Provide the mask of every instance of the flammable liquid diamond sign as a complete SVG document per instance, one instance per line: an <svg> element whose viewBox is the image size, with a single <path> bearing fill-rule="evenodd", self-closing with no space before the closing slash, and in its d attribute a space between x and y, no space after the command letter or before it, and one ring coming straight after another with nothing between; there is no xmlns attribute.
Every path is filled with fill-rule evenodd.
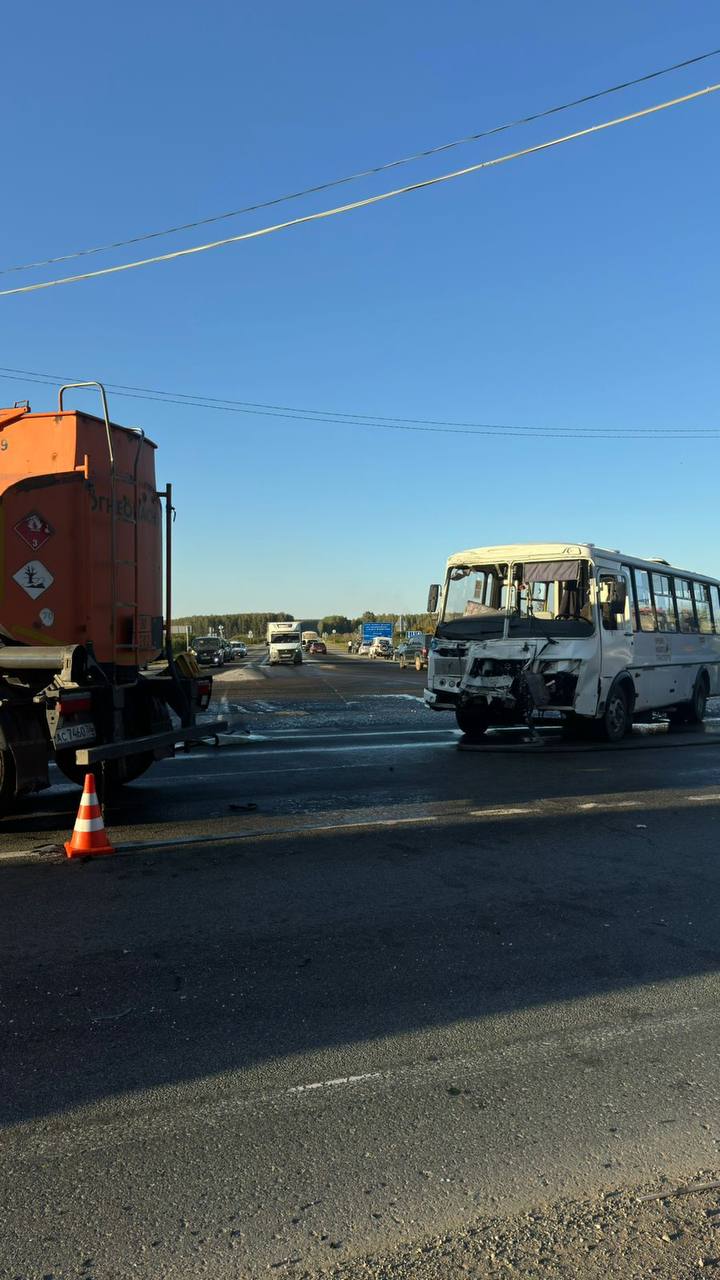
<svg viewBox="0 0 720 1280"><path fill-rule="evenodd" d="M31 511L13 526L15 532L34 552L38 551L48 540L52 535L54 531L51 525L36 511Z"/></svg>

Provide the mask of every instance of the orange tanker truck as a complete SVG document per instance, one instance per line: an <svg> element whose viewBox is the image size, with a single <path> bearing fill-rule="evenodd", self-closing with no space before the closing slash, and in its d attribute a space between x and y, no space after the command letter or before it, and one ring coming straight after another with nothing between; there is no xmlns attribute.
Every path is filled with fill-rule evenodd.
<svg viewBox="0 0 720 1280"><path fill-rule="evenodd" d="M49 760L73 781L81 781L87 768L96 768L107 784L134 780L157 758L173 754L176 744L207 738L226 726L220 722L198 726L195 716L209 705L213 681L200 675L190 659L174 660L170 635L172 486L159 493L155 476L155 445L139 430L111 424L104 387L98 383L76 383L60 388L57 413L33 413L26 402L0 411L0 813L5 812L15 796L49 787ZM65 393L73 387L97 387L103 408L102 418L64 407ZM146 667L164 654L165 666Z"/></svg>

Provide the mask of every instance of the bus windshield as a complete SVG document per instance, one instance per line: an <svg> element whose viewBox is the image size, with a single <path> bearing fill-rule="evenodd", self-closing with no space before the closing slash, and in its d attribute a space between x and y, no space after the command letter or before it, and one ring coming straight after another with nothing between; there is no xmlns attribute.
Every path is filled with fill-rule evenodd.
<svg viewBox="0 0 720 1280"><path fill-rule="evenodd" d="M505 564L465 565L452 566L447 577L443 612L437 635L448 637L502 636L507 616L510 635L546 634L587 635L592 631L592 615L588 593L589 563L581 559Z"/></svg>

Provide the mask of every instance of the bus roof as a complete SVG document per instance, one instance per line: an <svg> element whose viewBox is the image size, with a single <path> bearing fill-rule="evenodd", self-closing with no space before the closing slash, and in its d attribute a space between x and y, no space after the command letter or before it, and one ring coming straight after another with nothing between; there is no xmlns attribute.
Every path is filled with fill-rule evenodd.
<svg viewBox="0 0 720 1280"><path fill-rule="evenodd" d="M544 543L524 543L470 548L453 554L447 561L448 568L458 565L507 563L513 561L538 561L556 559L587 558L593 560L599 557L646 569L650 571L680 574L712 583L720 581L709 575L673 565L658 557L643 557L628 555L617 549L605 549L590 543L577 543L548 542Z"/></svg>

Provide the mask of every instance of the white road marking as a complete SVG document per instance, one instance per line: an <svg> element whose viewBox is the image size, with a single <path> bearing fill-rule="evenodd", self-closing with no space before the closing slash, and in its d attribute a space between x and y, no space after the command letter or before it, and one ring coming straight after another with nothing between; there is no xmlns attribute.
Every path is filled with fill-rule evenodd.
<svg viewBox="0 0 720 1280"><path fill-rule="evenodd" d="M480 810L470 810L470 816L482 818L489 817L516 816L524 815L529 816L538 812L537 809L525 807L499 807Z"/></svg>
<svg viewBox="0 0 720 1280"><path fill-rule="evenodd" d="M221 670L213 676L213 685L220 683L235 683L252 682L256 683L264 681L266 677L255 667L240 667Z"/></svg>
<svg viewBox="0 0 720 1280"><path fill-rule="evenodd" d="M329 1088L335 1088L339 1086L351 1085L371 1080L382 1079L384 1072L369 1072L366 1073L336 1078L324 1081L316 1082L288 1087L285 1092L289 1095L294 1095Z"/></svg>
<svg viewBox="0 0 720 1280"><path fill-rule="evenodd" d="M456 739L462 736L460 730L448 728L398 729L371 730L358 732L345 730L322 733L314 733L308 734L306 730L302 728L287 730L282 734L272 733L265 735L265 741L272 743L287 740L297 740L294 735L304 734L305 740L310 741L332 739L348 737L357 738L382 737L388 738L410 736L451 734Z"/></svg>
<svg viewBox="0 0 720 1280"><path fill-rule="evenodd" d="M354 745L342 745L317 747L309 746L296 746L280 747L273 751L272 755L297 754L319 754L357 752L367 752L384 750L393 751L419 749L437 750L443 748L456 746L455 739L445 742L394 742ZM252 752L243 752L244 759Z"/></svg>

